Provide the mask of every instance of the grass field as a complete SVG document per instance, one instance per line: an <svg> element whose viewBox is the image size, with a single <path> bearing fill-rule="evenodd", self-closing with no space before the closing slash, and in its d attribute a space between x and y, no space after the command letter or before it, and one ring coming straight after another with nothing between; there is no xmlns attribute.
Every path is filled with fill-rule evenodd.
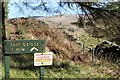
<svg viewBox="0 0 120 80"><path fill-rule="evenodd" d="M46 66L45 69L45 73L44 77L47 78L117 78L119 73L118 70L119 70L119 66L116 65L111 63L112 64L108 63L102 63L102 62L85 64L79 63L74 63L76 62L65 60L67 61L60 60L58 61L54 61L53 65L51 66ZM26 63L28 66L26 66L21 64L24 64L26 64L23 61L23 63L19 63L18 62L19 66L16 67L14 66L11 67L10 72L10 77L13 78L39 78L39 72L40 67L37 67L31 66L33 62L32 60L30 65L30 63ZM4 66L3 64L2 70L3 72L2 76L3 78L5 74L4 71ZM12 63L11 65L13 65ZM22 65L22 66L20 66L20 65Z"/></svg>

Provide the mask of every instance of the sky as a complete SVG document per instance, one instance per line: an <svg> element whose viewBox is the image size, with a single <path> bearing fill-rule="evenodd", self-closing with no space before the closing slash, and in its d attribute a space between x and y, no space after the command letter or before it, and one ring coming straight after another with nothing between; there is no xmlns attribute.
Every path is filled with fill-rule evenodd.
<svg viewBox="0 0 120 80"><path fill-rule="evenodd" d="M58 0L9 0L8 9L8 18L12 18L25 17L40 16L50 16L62 14L79 14L77 13L81 14L85 14L81 12L83 11L80 11L80 8L79 10L75 4L73 4L73 8L71 9L67 7L69 6L64 6L64 8L59 6L58 2L60 1ZM28 2L30 5L35 7L36 6L40 4L41 2L42 1L47 3L46 5L51 11L52 12L47 12L41 9L39 9L33 10L28 7L27 9L23 4L23 2L26 2L24 1L28 1ZM108 0L94 0L95 1L97 1L106 2L107 4ZM85 2L85 0L80 0L83 1ZM92 0L88 0L86 1L90 1ZM114 0L115 2L118 0ZM69 1L71 0L66 0L68 1ZM109 1L113 1L111 0L109 0ZM16 2L17 4L17 5L15 4ZM64 1L65 1L65 0L61 0ZM56 14L55 12L56 10Z"/></svg>
<svg viewBox="0 0 120 80"><path fill-rule="evenodd" d="M13 18L22 17L37 16L50 16L62 14L75 14L80 13L82 12L77 10L77 6L75 5L73 5L73 6L75 10L68 8L68 6L63 7L65 8L59 7L58 1L57 0L49 1L51 2L47 1L44 2L47 2L47 5L45 5L51 9L49 10L53 10L52 11L52 13L44 11L39 9L40 10L34 10L34 11L29 8L27 8L24 6L23 5L20 1L21 0L9 0L8 8L9 6L8 10L9 14L8 12L8 18ZM39 0L34 0L34 2L32 1L31 3L29 0L30 5L35 6L40 4L42 2ZM57 10L61 11L57 13L57 12L56 13L54 12L53 11L58 11ZM15 2L19 4L20 5L16 5ZM19 8L20 6L21 8L21 9ZM22 9L22 11L20 10Z"/></svg>

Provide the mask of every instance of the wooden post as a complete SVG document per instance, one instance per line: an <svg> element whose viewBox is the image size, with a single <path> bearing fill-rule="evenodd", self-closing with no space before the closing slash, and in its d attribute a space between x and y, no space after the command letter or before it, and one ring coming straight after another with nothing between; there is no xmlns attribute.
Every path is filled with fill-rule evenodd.
<svg viewBox="0 0 120 80"><path fill-rule="evenodd" d="M85 41L83 44L83 54L85 51Z"/></svg>
<svg viewBox="0 0 120 80"><path fill-rule="evenodd" d="M40 67L40 79L38 80L44 80L44 67Z"/></svg>
<svg viewBox="0 0 120 80"><path fill-rule="evenodd" d="M9 80L10 76L10 59L9 55L5 55L5 80Z"/></svg>

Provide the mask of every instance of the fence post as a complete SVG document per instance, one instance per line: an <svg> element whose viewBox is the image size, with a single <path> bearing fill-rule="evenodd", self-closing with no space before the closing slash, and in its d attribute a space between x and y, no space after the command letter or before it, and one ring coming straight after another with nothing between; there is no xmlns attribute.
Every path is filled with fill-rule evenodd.
<svg viewBox="0 0 120 80"><path fill-rule="evenodd" d="M85 49L85 41L83 44L83 54L85 51L84 52Z"/></svg>

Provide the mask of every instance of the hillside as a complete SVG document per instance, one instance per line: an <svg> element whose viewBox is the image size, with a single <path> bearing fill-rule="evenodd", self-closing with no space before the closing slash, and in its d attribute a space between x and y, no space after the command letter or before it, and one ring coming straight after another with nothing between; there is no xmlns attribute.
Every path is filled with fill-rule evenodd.
<svg viewBox="0 0 120 80"><path fill-rule="evenodd" d="M54 56L53 63L53 65L51 66L46 67L45 76L47 78L115 78L119 77L119 71L118 73L119 67L117 64L109 63L103 60L99 60L95 57L93 62L92 54L89 51L90 48L94 48L97 45L101 43L105 39L98 39L90 36L83 28L78 28L76 25L70 24L76 22L78 18L74 15L64 15L60 16L44 17L35 19L33 18L22 18L6 20L6 35L8 40L24 40L22 39L29 40L46 40L46 51L52 51ZM33 65L33 54L29 54L31 55L24 55L16 56L18 55L12 56L11 63L12 72L10 73L14 74L14 71L18 70L21 73L17 72L16 71L15 75L11 75L11 77L16 77L20 78L20 77L24 78L26 77L33 78L31 77L38 78L39 75L37 69ZM25 75L23 76L19 76L19 74ZM23 71L24 69L27 71Z"/></svg>
<svg viewBox="0 0 120 80"><path fill-rule="evenodd" d="M67 31L67 29L63 30L55 28L57 26L53 24L54 26L49 25L49 24L44 22L44 21L35 20L35 19L30 18L28 19L24 20L26 19L21 20L23 19L18 19L14 21L15 20L10 20L11 23L15 25L14 26L13 28L15 29L11 29L14 31L8 33L6 33L11 35L8 36L8 39L15 40L17 40L22 37L24 39L39 39L46 40L47 42L46 48L50 51L54 52L56 54L61 54L59 55L63 54L65 56L61 56L63 57L71 59L78 58L78 60L82 61L80 57L80 55L84 57L84 54L79 54L82 53L82 49L80 48L81 46L74 41L73 41L69 39L71 37L67 37L69 36L65 34L65 31ZM23 32L23 30L26 32L22 33L20 31L22 30ZM13 34L15 35L13 36L11 36L12 33ZM86 58L88 58L87 55ZM6 30L9 31L11 30ZM64 28L64 25L63 26ZM74 57L75 56L77 57Z"/></svg>

